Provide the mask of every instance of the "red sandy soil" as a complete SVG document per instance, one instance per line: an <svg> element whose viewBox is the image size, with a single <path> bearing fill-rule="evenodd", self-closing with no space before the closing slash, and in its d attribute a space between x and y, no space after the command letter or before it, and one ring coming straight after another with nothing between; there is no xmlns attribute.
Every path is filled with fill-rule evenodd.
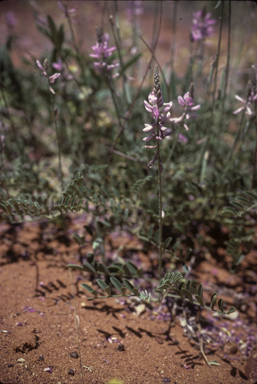
<svg viewBox="0 0 257 384"><path fill-rule="evenodd" d="M46 224L31 223L16 227L1 224L0 251L0 279L1 295L0 318L0 382L6 384L63 383L107 384L110 379L115 378L122 380L124 384L199 383L221 384L255 382L247 380L245 369L247 358L238 351L234 354L226 353L220 349L207 356L209 361L216 359L220 366L208 367L204 361L199 349L191 345L187 337L183 337L183 330L178 319L171 322L157 319L157 315L154 310L147 309L141 314L137 314L135 304L131 303L118 303L115 299L87 301L87 292L80 287L81 282L88 282L88 274L84 273L83 280L77 280L78 272L67 270L66 265L72 262L78 264L78 246L72 238L70 229L75 230L79 225L71 224L68 233L50 223ZM214 259L210 258L197 267L196 274L199 281L212 281L218 285L224 280L233 287L240 282L239 275L229 275ZM236 331L244 333L248 321L256 322L256 304L257 300L256 295L240 315L244 325ZM121 245L141 254L139 242L135 239L130 239L122 234L111 243L115 250ZM241 266L245 272L250 265L256 270L256 253L247 256ZM252 279L257 280L256 273L252 271ZM226 320L232 324L228 327L233 330L233 321ZM73 352L77 353L77 358L70 357ZM239 285L237 291L243 290ZM76 331L76 315L78 327ZM51 372L44 371L48 367Z"/></svg>

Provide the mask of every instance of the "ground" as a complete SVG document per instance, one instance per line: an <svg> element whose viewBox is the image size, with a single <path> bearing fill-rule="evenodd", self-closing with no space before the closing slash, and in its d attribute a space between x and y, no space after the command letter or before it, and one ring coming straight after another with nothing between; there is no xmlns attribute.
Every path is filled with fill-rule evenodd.
<svg viewBox="0 0 257 384"><path fill-rule="evenodd" d="M247 383L247 373L245 369L248 358L238 350L232 355L233 349L221 350L208 351L208 361L216 359L220 365L209 368L203 359L199 349L193 346L185 335L179 319L171 319L159 316L155 309L135 306L132 302L116 301L115 299L88 301L86 291L81 288L80 282L88 282L88 274L82 277L66 268L67 263L79 263L79 247L72 238L72 232L81 226L82 217L71 220L68 231L45 221L38 223L28 223L21 226L1 225L0 252L0 284L1 288L0 331L1 338L0 363L0 382L5 384L54 383L72 383L105 384L115 377L125 384L192 383L232 383ZM219 285L224 279L232 290L243 291L242 286L238 285L242 274L230 275L222 268L222 264L211 258L197 266L196 275L200 282L212 281ZM237 332L245 335L251 326L256 332L256 294L240 312L241 326L237 327ZM112 246L117 249L121 245L133 248L135 253L144 254L134 244L138 241L121 233L113 242ZM256 253L247 256L242 265L241 271L247 272L247 268L256 269ZM227 329L233 329L235 323L229 319ZM252 272L251 279L256 281L256 273Z"/></svg>

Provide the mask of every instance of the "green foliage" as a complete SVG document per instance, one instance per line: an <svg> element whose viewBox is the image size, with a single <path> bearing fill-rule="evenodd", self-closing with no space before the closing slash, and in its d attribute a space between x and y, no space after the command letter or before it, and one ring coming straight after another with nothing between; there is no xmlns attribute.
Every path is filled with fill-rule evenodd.
<svg viewBox="0 0 257 384"><path fill-rule="evenodd" d="M187 91L193 77L199 87L194 98L200 100L201 106L198 119L190 120L189 131L185 131L183 126L166 122L172 132L170 139L161 143L163 164L162 207L163 236L159 241L159 204L156 165L149 169L147 165L153 153L145 149L142 143L143 133L143 124L147 122L144 101L153 88L145 85L140 90L127 81L138 69L143 52L131 56L131 49L134 45L124 47L121 42L114 60L120 63L120 73L116 80L97 71L88 52L82 52L76 42L71 23L57 24L52 16L48 15L44 24L40 23L35 7L38 30L51 46L50 52L42 52L41 62L48 58L48 76L55 72L52 67L53 62L60 64L61 77L54 83L55 95L51 98L48 81L43 81L34 59L23 58L24 68L18 70L12 61L12 55L14 36L10 35L0 49L1 100L0 151L1 178L0 183L0 221L17 222L45 217L51 219L66 213L85 211L91 220L90 225L83 225L84 233L74 233L73 238L82 249L89 242L94 253L90 253L82 265L67 266L97 277L97 290L86 284L81 284L94 298L98 297L98 289L104 290L105 297L135 296L140 300L149 303L162 300L170 296L177 300L182 300L224 314L223 299L217 300L217 293L212 294L209 307L205 303L202 285L187 278L191 270L185 265L189 258L208 251L214 255L213 246L208 239L207 228L216 229L225 228L229 230L228 240L223 243L233 262L226 266L234 271L253 246L255 238L257 195L255 175L256 117L256 110L245 120L233 120L234 95L226 93L224 78L221 79L219 92L214 93L217 88L218 54L213 63L208 77L204 59L194 50L184 74L177 74L172 67L167 93L171 89L176 115L175 97ZM137 279L143 278L143 270L130 261L121 260L106 263L105 244L108 234L124 230L142 240L144 251L149 251L150 247L159 248L164 252L163 262L164 268L172 261L172 271L165 275L154 290L158 298L153 297L151 292L140 290ZM185 273L175 272L181 262ZM187 144L178 138L181 133L186 136ZM114 288L119 292L119 296L111 294ZM60 137L60 144L56 139L56 131ZM232 313L235 309L231 307L227 313ZM156 282L153 270L153 287ZM133 284L127 279L136 279ZM109 57L107 63L111 63L113 59ZM239 68L233 68L235 74ZM101 262L96 258L102 256Z"/></svg>
<svg viewBox="0 0 257 384"><path fill-rule="evenodd" d="M87 262L84 262L82 266L70 264L66 266L73 269L77 269L96 274L110 276L116 276L130 278L142 278L142 269L137 267L135 264L130 261L124 262L115 262L111 263L108 267L101 263L95 260L94 254L89 253L87 256Z"/></svg>
<svg viewBox="0 0 257 384"><path fill-rule="evenodd" d="M217 295L216 293L212 294L210 306L209 307L204 304L203 295L203 288L202 284L198 285L197 289L195 289L195 281L184 279L183 275L179 272L173 272L166 274L157 287L157 288L152 291L159 294L159 299L150 296L152 294L146 291L141 291L126 278L124 278L124 271L125 269L120 268L118 272L115 269L117 263L113 263L110 267L107 267L102 264L96 263L92 254L91 259L91 263L85 262L82 267L80 266L70 264L66 266L73 269L79 269L91 273L111 276L110 280L113 285L120 294L116 295L112 294L111 286L106 284L102 279L96 279L97 284L108 296L98 296L97 291L87 284L84 283L80 285L94 296L87 299L115 297L132 296L137 296L141 301L149 303L154 302L160 302L167 296L176 297L202 307L216 312L215 308ZM224 311L223 300L221 297L218 302L219 311L217 311L219 315L230 314L237 310L231 306L227 312ZM139 276L137 268L133 263L127 261L123 266L130 270L131 277L137 277ZM119 278L123 277L123 281L121 281L113 275L119 276ZM196 302L194 299L195 296Z"/></svg>

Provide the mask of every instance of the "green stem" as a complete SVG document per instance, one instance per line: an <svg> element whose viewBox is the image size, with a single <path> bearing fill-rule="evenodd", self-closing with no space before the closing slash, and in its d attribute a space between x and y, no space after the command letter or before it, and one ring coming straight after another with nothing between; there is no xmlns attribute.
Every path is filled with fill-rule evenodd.
<svg viewBox="0 0 257 384"><path fill-rule="evenodd" d="M243 109L240 123L239 128L236 135L233 146L230 151L228 156L227 165L223 173L223 177L225 176L230 165L231 161L233 157L234 151L239 138L242 130L244 117L244 111Z"/></svg>
<svg viewBox="0 0 257 384"><path fill-rule="evenodd" d="M215 76L213 93L212 98L212 114L214 110L214 108L215 96L217 84L218 67L219 61L220 51L222 32L223 22L224 6L224 2L222 2L221 12L220 21L219 37L218 44L217 58L216 63L216 67Z"/></svg>
<svg viewBox="0 0 257 384"><path fill-rule="evenodd" d="M51 102L53 117L55 130L57 139L58 153L58 157L59 175L62 190L64 189L63 180L62 164L61 159L61 149L60 140L56 117L57 109L55 111L54 102L54 97L51 91L50 90L51 98ZM49 87L51 87L51 84L49 78L48 79Z"/></svg>
<svg viewBox="0 0 257 384"><path fill-rule="evenodd" d="M256 174L257 156L257 103L255 100L255 122L256 136L255 149L254 154L253 167L252 184L252 189L256 187Z"/></svg>
<svg viewBox="0 0 257 384"><path fill-rule="evenodd" d="M168 167L170 163L172 155L173 155L174 150L177 143L179 134L181 129L181 127L179 124L179 128L177 130L174 140L172 147L169 153L165 168L166 168L166 171L168 171Z"/></svg>
<svg viewBox="0 0 257 384"><path fill-rule="evenodd" d="M158 270L159 276L159 280L161 280L162 270L162 178L161 180L162 167L160 153L160 144L158 139L157 143L158 163L158 175L159 195L159 265ZM159 126L157 129L157 134L159 137Z"/></svg>
<svg viewBox="0 0 257 384"><path fill-rule="evenodd" d="M222 112L224 111L224 107L226 96L227 87L228 83L229 71L230 59L230 55L231 31L231 0L229 2L228 21L228 35L227 54L227 60L225 74L226 72L224 91L222 107Z"/></svg>
<svg viewBox="0 0 257 384"><path fill-rule="evenodd" d="M110 21L113 35L119 58L121 68L123 75L122 74L123 82L123 96L125 95L126 98L128 103L131 104L131 99L128 84L127 78L124 72L124 66L120 48L121 46L121 41L119 24L118 19L118 12L117 1L115 1L115 19L117 35L117 37L115 33L113 20L110 16Z"/></svg>

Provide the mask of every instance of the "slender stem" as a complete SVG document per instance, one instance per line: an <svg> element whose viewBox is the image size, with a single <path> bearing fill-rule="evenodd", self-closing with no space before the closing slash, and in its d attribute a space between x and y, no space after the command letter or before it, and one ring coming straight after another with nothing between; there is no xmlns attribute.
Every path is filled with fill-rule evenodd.
<svg viewBox="0 0 257 384"><path fill-rule="evenodd" d="M226 93L228 84L229 72L230 59L231 41L231 0L229 0L229 4L228 19L228 34L227 53L227 60L225 74L225 82L223 99L222 108L222 113L224 110L224 106L226 97Z"/></svg>
<svg viewBox="0 0 257 384"><path fill-rule="evenodd" d="M218 44L217 58L216 63L216 67L215 76L213 93L212 98L212 112L214 111L215 93L216 93L217 81L218 70L220 51L221 42L222 32L223 22L224 6L224 2L222 2L221 12L220 21L219 37Z"/></svg>
<svg viewBox="0 0 257 384"><path fill-rule="evenodd" d="M158 139L157 142L158 162L158 175L159 195L159 265L158 270L159 276L159 280L161 280L162 272L162 180L161 176L162 172L162 167L160 153L160 143ZM159 127L157 127L157 136L159 136Z"/></svg>
<svg viewBox="0 0 257 384"><path fill-rule="evenodd" d="M50 92L51 96L51 102L53 118L57 141L58 151L58 159L59 171L59 175L62 189L62 191L64 187L63 182L62 161L61 163L61 149L60 138L58 129L57 124L56 113L57 115L57 109L55 109L54 102L54 97L52 93L53 92ZM48 81L50 88L51 86L51 84L48 76Z"/></svg>
<svg viewBox="0 0 257 384"><path fill-rule="evenodd" d="M126 97L128 103L130 104L131 102L130 93L129 91L127 78L124 72L124 66L122 57L121 52L121 41L119 28L118 17L117 1L115 1L115 14L116 12L115 18L117 35L116 37L113 20L110 16L110 22L114 39L118 54L122 72L123 72L122 76L123 80L123 93Z"/></svg>
<svg viewBox="0 0 257 384"><path fill-rule="evenodd" d="M256 174L257 156L257 103L255 100L254 104L255 108L255 124L256 136L255 149L254 154L253 167L252 184L252 189L256 187Z"/></svg>
<svg viewBox="0 0 257 384"><path fill-rule="evenodd" d="M83 63L82 63L80 54L78 46L76 40L74 32L72 25L72 24L69 12L67 8L67 5L63 3L63 0L61 0L63 6L66 10L65 15L67 18L71 35L72 41L72 43L75 49L77 54L77 58L84 78L85 74L85 72Z"/></svg>
<svg viewBox="0 0 257 384"><path fill-rule="evenodd" d="M2 98L4 102L6 111L6 114L11 126L12 131L13 141L16 142L17 148L20 153L21 159L22 157L24 164L26 161L25 154L23 145L22 144L20 140L19 142L19 137L22 138L20 137L22 136L18 135L15 124L14 124L10 114L8 104L6 99L5 94L3 87L3 85L0 81L0 87L2 95Z"/></svg>
<svg viewBox="0 0 257 384"><path fill-rule="evenodd" d="M166 162L166 166L165 167L167 172L169 164L176 145L178 141L178 138L181 128L180 124L179 126L176 133L172 147L169 153L168 158Z"/></svg>
<svg viewBox="0 0 257 384"><path fill-rule="evenodd" d="M170 64L171 66L171 74L173 74L175 63L175 59L176 41L176 24L177 10L177 6L178 2L176 0L173 4L174 8L173 9L173 13L172 30L172 39L171 56Z"/></svg>
<svg viewBox="0 0 257 384"><path fill-rule="evenodd" d="M233 146L230 151L228 156L227 165L225 168L224 173L223 171L223 176L225 176L228 169L230 165L236 145L240 136L241 131L243 126L244 115L244 111L242 111L242 114L240 123L239 128L236 135L233 145Z"/></svg>
<svg viewBox="0 0 257 384"><path fill-rule="evenodd" d="M170 94L170 90L168 84L166 80L165 75L159 62L154 53L154 52L143 38L143 37L139 35L139 37L147 47L152 54L152 56L155 60L159 68L162 75L163 80L166 88L167 95L169 100L171 99Z"/></svg>
<svg viewBox="0 0 257 384"><path fill-rule="evenodd" d="M2 179L3 178L0 178L0 182L5 190L7 195L7 198L10 199L10 196L8 190L5 185Z"/></svg>

